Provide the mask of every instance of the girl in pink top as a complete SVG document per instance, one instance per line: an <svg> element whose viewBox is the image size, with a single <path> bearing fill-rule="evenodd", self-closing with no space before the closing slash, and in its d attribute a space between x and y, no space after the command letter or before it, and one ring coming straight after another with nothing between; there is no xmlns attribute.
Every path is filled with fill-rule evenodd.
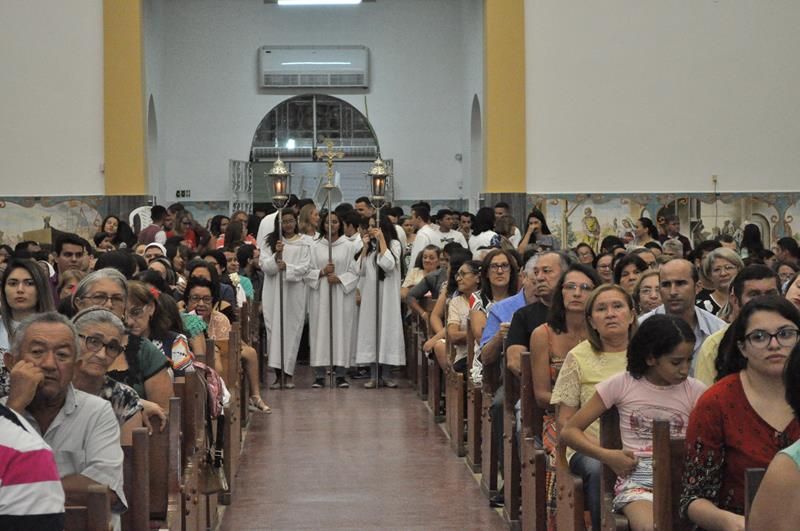
<svg viewBox="0 0 800 531"><path fill-rule="evenodd" d="M695 339L693 331L685 321L672 315L656 315L643 322L629 344L627 355L627 372L618 374L597 385L595 394L569 421L562 431L561 438L576 451L597 459L612 468L619 478L615 487L614 510L622 512L629 519L631 530L653 529L652 425L654 420L670 420L672 437L684 437L690 413L706 388L703 383L688 376ZM597 441L586 436L583 431L611 407L618 407L623 450L604 449Z"/></svg>

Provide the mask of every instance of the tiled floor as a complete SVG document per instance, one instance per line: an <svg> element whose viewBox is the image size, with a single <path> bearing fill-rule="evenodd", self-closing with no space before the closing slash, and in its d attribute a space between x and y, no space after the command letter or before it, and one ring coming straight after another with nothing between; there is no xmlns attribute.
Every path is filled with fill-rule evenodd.
<svg viewBox="0 0 800 531"><path fill-rule="evenodd" d="M222 527L226 531L273 529L433 529L485 530L505 529L501 517L491 508L463 461L450 450L446 436L432 420L427 409L403 380L399 389L364 390L361 381L355 381L350 389L311 389L307 368L301 368L296 390L269 391L268 402L275 411L270 415L255 415L249 429L231 506L227 508Z"/></svg>

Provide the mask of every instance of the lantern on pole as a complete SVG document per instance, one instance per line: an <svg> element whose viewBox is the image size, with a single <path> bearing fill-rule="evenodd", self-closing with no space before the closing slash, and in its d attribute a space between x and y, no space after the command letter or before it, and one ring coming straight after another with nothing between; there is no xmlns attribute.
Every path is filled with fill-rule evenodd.
<svg viewBox="0 0 800 531"><path fill-rule="evenodd" d="M282 210L288 202L291 174L286 167L283 161L278 157L267 175L270 180L270 185L272 193L272 201L277 210L277 225L278 237L282 242ZM284 317L283 271L279 267L278 274L280 317L280 365L281 369L280 382L280 389L285 388ZM276 262L282 261L282 251L276 254Z"/></svg>
<svg viewBox="0 0 800 531"><path fill-rule="evenodd" d="M367 173L372 193L372 201L375 212L375 228L380 231L380 209L385 204L386 186L389 175L383 160L379 155ZM380 278L378 274L379 266L378 256L380 251L376 240L375 256L376 288L376 306L375 317L376 321L375 344L376 353L375 368L375 383L376 387L380 387L381 378L380 371L379 355L380 351L380 286L381 288Z"/></svg>

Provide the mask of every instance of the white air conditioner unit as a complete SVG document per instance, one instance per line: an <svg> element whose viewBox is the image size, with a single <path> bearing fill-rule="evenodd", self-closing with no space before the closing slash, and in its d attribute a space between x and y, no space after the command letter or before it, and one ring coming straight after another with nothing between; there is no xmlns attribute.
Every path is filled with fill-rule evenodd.
<svg viewBox="0 0 800 531"><path fill-rule="evenodd" d="M259 85L263 88L367 88L369 83L369 49L363 46L264 46L259 49Z"/></svg>

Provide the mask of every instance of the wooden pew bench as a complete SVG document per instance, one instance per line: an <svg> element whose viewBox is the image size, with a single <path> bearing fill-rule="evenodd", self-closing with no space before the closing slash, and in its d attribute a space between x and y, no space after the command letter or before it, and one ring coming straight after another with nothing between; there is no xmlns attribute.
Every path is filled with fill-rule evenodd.
<svg viewBox="0 0 800 531"><path fill-rule="evenodd" d="M528 351L521 354L520 396L521 408L520 462L521 476L520 526L523 531L545 530L547 525L546 472L546 456L544 450L538 447L537 440L541 441L542 437L543 411L537 407L534 395L531 364L531 356Z"/></svg>
<svg viewBox="0 0 800 531"><path fill-rule="evenodd" d="M491 416L491 409L495 393L500 385L500 373L499 364L493 364L483 366L483 381L481 391L481 472L481 489L487 497L494 497L498 492L498 475L499 453L502 449L497 445L492 436L493 420Z"/></svg>
<svg viewBox="0 0 800 531"><path fill-rule="evenodd" d="M480 470L481 458L481 425L482 389L474 384L468 370L466 386L467 398L467 411L466 415L467 419L467 439L465 451L467 464L472 472L477 472ZM472 368L475 357L474 338L472 333L471 322L468 318L467 327L467 345L468 369Z"/></svg>
<svg viewBox="0 0 800 531"><path fill-rule="evenodd" d="M516 421L515 406L520 396L520 381L516 374L506 365L504 371L503 435L503 447L504 457L503 462L504 470L503 475L504 499L503 516L511 529L518 529L520 525L519 518L521 487L521 467L518 440L516 432Z"/></svg>
<svg viewBox="0 0 800 531"><path fill-rule="evenodd" d="M65 531L108 531L111 527L110 491L107 487L99 485L92 485L87 488L85 505L67 505L65 508Z"/></svg>

